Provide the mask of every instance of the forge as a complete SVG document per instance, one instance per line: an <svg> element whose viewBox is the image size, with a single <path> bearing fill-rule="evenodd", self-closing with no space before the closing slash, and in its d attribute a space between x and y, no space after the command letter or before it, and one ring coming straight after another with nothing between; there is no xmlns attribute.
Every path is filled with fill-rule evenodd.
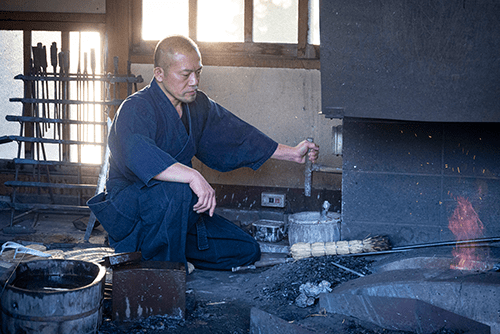
<svg viewBox="0 0 500 334"><path fill-rule="evenodd" d="M368 321L386 329L408 331L416 333L432 333L444 329L457 332L476 333L500 333L500 310L498 300L500 296L500 274L495 267L497 259L482 260L482 270L469 270L449 269L454 266L455 258L451 256L407 256L381 264L375 273L349 282L320 297L320 307L329 312L351 316Z"/></svg>
<svg viewBox="0 0 500 334"><path fill-rule="evenodd" d="M488 1L469 3L423 1L323 1L321 11L321 60L322 108L326 118L342 118L343 157L342 180L342 238L353 240L376 234L388 235L394 247L496 236L500 235L498 204L500 200L500 166L498 162L500 142L500 100L498 92L500 85L498 54L500 47L500 30L496 22L500 17L498 4ZM475 247L464 247L459 258L459 247L443 257L405 258L387 264L374 274L354 280L321 297L321 304L327 311L356 316L387 328L429 333L446 323L474 333L499 333L500 314L499 299L500 280L499 273L491 269L496 260L489 261L487 256L478 258ZM456 226L463 229L457 233Z"/></svg>

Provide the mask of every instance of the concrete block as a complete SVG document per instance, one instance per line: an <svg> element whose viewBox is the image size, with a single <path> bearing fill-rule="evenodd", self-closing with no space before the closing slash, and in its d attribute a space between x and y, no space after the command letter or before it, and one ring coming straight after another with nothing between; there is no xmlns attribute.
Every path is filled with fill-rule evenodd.
<svg viewBox="0 0 500 334"><path fill-rule="evenodd" d="M320 295L320 307L329 312L343 314L357 308L359 313L367 315L375 311L373 306L369 306L372 300L361 297L381 297L396 298L420 300L433 306L489 326L492 333L500 333L500 273L494 272L480 272L452 270L438 270L417 269L413 270L397 270L378 273L350 281L336 288L329 294ZM361 296L353 299L352 295Z"/></svg>
<svg viewBox="0 0 500 334"><path fill-rule="evenodd" d="M348 294L333 294L329 296L327 311L354 317L366 321L368 321L386 329L393 330L408 331L418 333L432 333L444 329L461 333L490 334L490 327L486 325L424 302L418 300L406 298L380 297L375 296L355 295L347 293Z"/></svg>
<svg viewBox="0 0 500 334"><path fill-rule="evenodd" d="M290 323L278 317L263 311L256 308L252 308L250 316L250 334L280 334L284 333L291 334L312 334L317 332L311 331L309 330Z"/></svg>

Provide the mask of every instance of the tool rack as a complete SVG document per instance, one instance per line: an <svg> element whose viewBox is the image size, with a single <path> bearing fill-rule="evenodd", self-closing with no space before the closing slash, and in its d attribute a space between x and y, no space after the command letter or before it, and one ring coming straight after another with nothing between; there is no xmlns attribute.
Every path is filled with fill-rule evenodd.
<svg viewBox="0 0 500 334"><path fill-rule="evenodd" d="M10 233L18 233L14 225L17 220L31 213L35 214L32 226L27 233L33 232L40 212L47 211L54 213L78 213L87 214L91 211L85 203L88 198L104 189L108 163L107 134L111 121L109 117L112 110L116 110L123 100L117 98L120 84L126 84L128 94L132 94L132 86L137 90L137 83L143 82L142 76L131 75L129 62L127 75L118 75L118 57L114 58L114 74L97 74L95 70L95 50L91 50L91 73L87 73L87 53L84 54L83 73L79 63L77 73L70 73L68 52L58 52L54 42L51 48L51 61L53 72L47 72L45 47L38 43L37 47L33 47L33 57L31 70L28 75L17 75L14 79L24 81L24 98L11 98L10 102L20 102L23 106L23 116L7 115L6 121L20 123L20 135L0 136L0 144L14 141L18 143L17 158L13 159L15 170L14 180L4 182L5 186L12 187ZM82 148L86 145L100 148L101 164L90 164L82 161ZM90 230L85 237L87 242L95 222L95 217L90 213ZM65 196L71 198L74 203L69 204L64 200L60 200ZM99 174L97 183L90 183L94 178ZM98 171L89 176L88 169ZM15 217L16 210L23 213ZM87 175L81 175L85 167ZM50 145L51 155L46 152ZM59 71L55 70L59 60ZM4 229L4 233L9 233L10 229Z"/></svg>

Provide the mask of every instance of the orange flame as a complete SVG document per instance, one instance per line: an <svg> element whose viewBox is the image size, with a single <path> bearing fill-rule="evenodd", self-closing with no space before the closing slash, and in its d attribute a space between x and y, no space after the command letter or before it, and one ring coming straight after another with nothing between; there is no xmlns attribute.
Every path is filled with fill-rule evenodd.
<svg viewBox="0 0 500 334"><path fill-rule="evenodd" d="M457 206L454 211L453 215L449 219L449 228L453 233L457 241L474 239L483 235L484 226L476 212L469 201L462 197L457 197ZM483 268L480 261L482 257L477 254L476 250L473 246L465 247L458 247L458 244L454 249L452 253L458 263L459 264L452 264L449 268L456 269L474 270Z"/></svg>

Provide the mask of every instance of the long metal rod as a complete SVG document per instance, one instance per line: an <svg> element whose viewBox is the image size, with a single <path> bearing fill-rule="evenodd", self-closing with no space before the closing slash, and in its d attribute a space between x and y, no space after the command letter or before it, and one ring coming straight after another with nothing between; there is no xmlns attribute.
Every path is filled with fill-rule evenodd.
<svg viewBox="0 0 500 334"><path fill-rule="evenodd" d="M109 82L110 84L119 83L142 83L144 79L140 76L123 76L112 74L102 75L96 74L95 79L91 77L87 78L80 78L74 73L68 74L64 77L60 77L57 73L48 72L46 77L42 77L31 75L17 75L13 78L15 79L27 81L55 81L59 82L80 81L98 81Z"/></svg>
<svg viewBox="0 0 500 334"><path fill-rule="evenodd" d="M17 121L21 123L26 122L35 122L58 123L80 124L99 125L106 125L106 122L101 121L97 122L91 121L84 121L68 119L56 119L48 118L34 117L22 116L8 115L5 117L7 121Z"/></svg>
<svg viewBox="0 0 500 334"><path fill-rule="evenodd" d="M494 237L490 238L485 238L465 240L453 241L439 242L435 243L419 244L407 246L396 247L391 249L392 250L374 252L360 253L350 254L346 256L360 256L381 255L401 252L405 252L413 249L434 247L447 246L465 246L469 245L485 243L486 244L491 243L500 242L500 237Z"/></svg>
<svg viewBox="0 0 500 334"><path fill-rule="evenodd" d="M362 277L366 276L363 274L346 267L339 264L335 262L332 262L330 263L344 270L352 273L357 275L361 277Z"/></svg>
<svg viewBox="0 0 500 334"><path fill-rule="evenodd" d="M10 103L11 102L36 103L50 103L67 104L71 104L80 105L84 104L107 105L113 105L119 106L124 100L115 99L110 101L86 101L66 99L49 99L27 98L9 98Z"/></svg>
<svg viewBox="0 0 500 334"><path fill-rule="evenodd" d="M467 240L449 241L432 243L404 246L392 248L392 250L405 250L409 249L422 248L442 246L452 246L457 245L472 244L485 242L487 243L496 242L500 242L500 237L491 237L493 238L489 238L471 239Z"/></svg>

